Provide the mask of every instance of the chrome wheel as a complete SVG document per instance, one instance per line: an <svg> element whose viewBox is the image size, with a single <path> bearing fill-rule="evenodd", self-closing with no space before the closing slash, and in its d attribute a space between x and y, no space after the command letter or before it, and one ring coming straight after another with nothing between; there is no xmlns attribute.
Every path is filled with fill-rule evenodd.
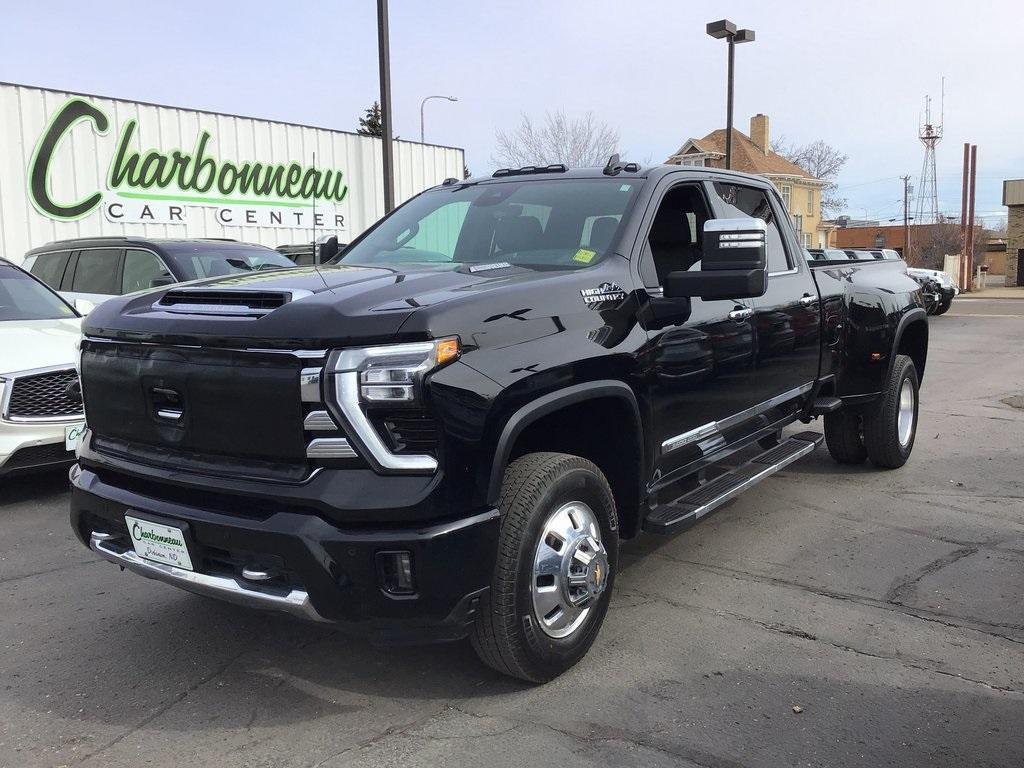
<svg viewBox="0 0 1024 768"><path fill-rule="evenodd" d="M548 518L542 529L535 550L532 590L533 607L537 621L546 634L555 638L566 638L584 624L594 603L607 586L610 571L607 552L601 541L601 532L596 516L591 508L583 502L574 501L563 505Z"/></svg>
<svg viewBox="0 0 1024 768"><path fill-rule="evenodd" d="M912 383L909 379L905 379L902 384L899 399L898 421L897 426L900 445L906 447L910 442L914 427L915 409L915 395Z"/></svg>

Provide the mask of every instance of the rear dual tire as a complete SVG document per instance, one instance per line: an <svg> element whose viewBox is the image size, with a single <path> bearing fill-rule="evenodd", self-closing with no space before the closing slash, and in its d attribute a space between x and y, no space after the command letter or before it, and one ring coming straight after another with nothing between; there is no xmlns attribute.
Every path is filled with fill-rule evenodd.
<svg viewBox="0 0 1024 768"><path fill-rule="evenodd" d="M909 356L898 354L878 400L862 411L842 410L825 416L825 437L830 454L837 463L859 465L868 459L878 468L895 469L904 465L912 452L918 419L919 381L915 365Z"/></svg>
<svg viewBox="0 0 1024 768"><path fill-rule="evenodd" d="M524 455L506 468L499 505L502 517L496 565L489 592L483 598L471 636L472 645L483 662L503 674L536 683L548 682L578 663L593 644L607 611L617 569L618 525L613 495L605 477L593 463L576 456L547 452Z"/></svg>

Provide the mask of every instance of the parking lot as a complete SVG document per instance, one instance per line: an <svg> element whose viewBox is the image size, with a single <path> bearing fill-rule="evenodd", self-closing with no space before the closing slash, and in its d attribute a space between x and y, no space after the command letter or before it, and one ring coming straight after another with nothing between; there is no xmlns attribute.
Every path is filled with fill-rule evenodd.
<svg viewBox="0 0 1024 768"><path fill-rule="evenodd" d="M127 574L91 555L71 536L61 475L10 482L0 492L0 766L305 766L764 766L1019 766L1024 764L1024 416L1024 300L960 299L946 316L934 318L916 450L908 466L898 471L838 467L822 449L771 478L683 536L628 543L607 622L593 650L576 668L548 685L535 688L500 677L479 663L468 644L378 649L325 628L218 603Z"/></svg>

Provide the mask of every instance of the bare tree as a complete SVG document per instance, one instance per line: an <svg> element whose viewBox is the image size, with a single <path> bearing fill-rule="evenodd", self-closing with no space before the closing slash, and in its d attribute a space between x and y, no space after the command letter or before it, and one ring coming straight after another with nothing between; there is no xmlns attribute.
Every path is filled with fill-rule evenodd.
<svg viewBox="0 0 1024 768"><path fill-rule="evenodd" d="M833 182L847 161L849 157L820 139L805 145L789 145L784 137L782 136L771 142L771 149L802 168L811 175L828 183L822 190L822 211L826 213L836 213L845 208L848 201L838 195L838 186Z"/></svg>
<svg viewBox="0 0 1024 768"><path fill-rule="evenodd" d="M496 130L496 152L491 158L493 163L500 167L516 167L562 163L569 167L603 166L610 156L616 152L620 137L619 132L599 120L590 111L580 118L570 119L561 110L553 113L547 113L542 124L536 125L529 116L523 115L520 124L510 131Z"/></svg>

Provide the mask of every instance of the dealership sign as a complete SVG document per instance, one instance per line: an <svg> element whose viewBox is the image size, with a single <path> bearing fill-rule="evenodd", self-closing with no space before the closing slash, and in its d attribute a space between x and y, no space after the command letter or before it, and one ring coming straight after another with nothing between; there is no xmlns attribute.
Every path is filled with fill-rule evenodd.
<svg viewBox="0 0 1024 768"><path fill-rule="evenodd" d="M102 110L82 98L72 98L52 117L36 146L28 168L29 196L36 210L51 220L77 220L101 208L110 221L171 224L185 223L190 206L213 207L217 221L224 226L247 226L344 229L344 217L334 207L345 199L348 191L342 170L314 168L295 162L283 164L218 159L210 131L200 130L191 150L135 149L135 143L141 144L137 121L131 118L121 127L106 175L105 189L86 190L76 199L61 199L53 192L52 165L63 140L76 124L87 123L97 135L107 135L111 122Z"/></svg>

